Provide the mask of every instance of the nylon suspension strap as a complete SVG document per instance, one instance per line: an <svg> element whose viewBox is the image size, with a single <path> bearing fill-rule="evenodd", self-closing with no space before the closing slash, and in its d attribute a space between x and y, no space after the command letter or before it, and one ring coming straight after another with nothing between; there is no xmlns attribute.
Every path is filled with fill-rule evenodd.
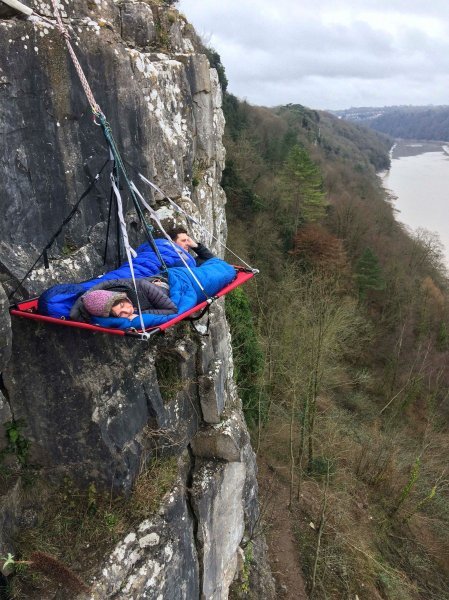
<svg viewBox="0 0 449 600"><path fill-rule="evenodd" d="M89 185L76 202L57 230L52 236L45 246L44 248L28 271L13 291L9 294L8 298L12 299L16 293L37 265L42 257L44 260L45 267L48 268L48 258L47 254L65 226L69 223L77 211L79 206L82 201L91 191L98 181L104 169L109 163L109 159L107 159L98 172L92 180Z"/></svg>
<svg viewBox="0 0 449 600"><path fill-rule="evenodd" d="M211 297L207 293L201 283L184 257L183 252L170 237L163 226L156 212L150 207L134 184L135 183L131 183L134 191L137 194L152 218L156 223L173 248L179 256L185 267L186 267L208 301L212 301Z"/></svg>
<svg viewBox="0 0 449 600"><path fill-rule="evenodd" d="M137 305L140 324L142 331L146 330L143 320L142 312L138 295L132 258L137 256L136 252L131 247L129 243L123 212L123 207L120 192L113 174L111 174L111 184L116 198L118 211L118 216L121 224L122 230L123 242L129 265L137 300Z"/></svg>
<svg viewBox="0 0 449 600"><path fill-rule="evenodd" d="M259 271L251 266L234 252L225 244L217 237L212 233L207 230L202 223L190 215L168 196L153 182L148 179L139 172L139 178L143 181L157 192L162 195L162 197L168 201L176 211L184 215L188 221L195 224L200 227L202 231L209 235L231 254L235 257L251 271L256 275Z"/></svg>
<svg viewBox="0 0 449 600"><path fill-rule="evenodd" d="M104 115L101 111L97 116L104 135L109 147L115 162L117 177L121 175L125 182L129 191L132 200L139 218L144 228L149 243L161 264L163 272L167 270L166 264L153 238L153 228L146 220L138 198L135 192L135 187L129 177L116 143L113 136L111 128Z"/></svg>
<svg viewBox="0 0 449 600"><path fill-rule="evenodd" d="M21 3L16 0L2 0L5 2L4 3L28 16L32 15L34 11L30 8Z"/></svg>

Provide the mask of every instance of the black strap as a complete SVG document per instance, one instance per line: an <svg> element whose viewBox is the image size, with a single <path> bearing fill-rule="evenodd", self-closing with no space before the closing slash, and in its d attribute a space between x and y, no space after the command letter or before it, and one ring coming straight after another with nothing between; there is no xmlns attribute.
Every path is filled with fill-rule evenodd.
<svg viewBox="0 0 449 600"><path fill-rule="evenodd" d="M195 316L187 317L189 321L190 320L192 322L199 320L208 312L210 308L210 304L208 304L200 313L199 315Z"/></svg>
<svg viewBox="0 0 449 600"><path fill-rule="evenodd" d="M143 226L149 243L161 264L163 271L167 271L167 266L154 240L152 233L154 229L146 220L139 200L131 185L131 181L126 170L125 166L112 133L111 128L104 115L100 114L98 117L107 143L111 153L115 161L115 166L114 177L119 188L118 179L120 174L126 184L138 216Z"/></svg>
<svg viewBox="0 0 449 600"><path fill-rule="evenodd" d="M66 224L68 224L77 211L80 203L90 192L97 182L102 172L110 161L109 157L103 165L97 174L75 204L56 232L53 235L28 271L13 291L9 294L8 299L11 300L38 263L42 257L44 259L45 268L48 268L48 251L62 231Z"/></svg>
<svg viewBox="0 0 449 600"><path fill-rule="evenodd" d="M105 244L103 258L103 265L105 265L107 260L108 244L109 240L109 236L111 221L112 211L113 197L114 199L113 190L111 186L111 188L109 200L108 217Z"/></svg>
<svg viewBox="0 0 449 600"><path fill-rule="evenodd" d="M197 334L203 337L209 336L210 320L210 308L211 304L208 304L199 314L195 316L187 317L188 322L189 321L192 328ZM195 327L195 322L201 319L207 312L206 332L202 333Z"/></svg>
<svg viewBox="0 0 449 600"><path fill-rule="evenodd" d="M209 330L210 326L210 315L208 312L208 315L206 327L206 332L204 333L200 332L195 325L195 323L196 319L188 319L190 323L190 325L194 332L203 337L208 337L210 334Z"/></svg>

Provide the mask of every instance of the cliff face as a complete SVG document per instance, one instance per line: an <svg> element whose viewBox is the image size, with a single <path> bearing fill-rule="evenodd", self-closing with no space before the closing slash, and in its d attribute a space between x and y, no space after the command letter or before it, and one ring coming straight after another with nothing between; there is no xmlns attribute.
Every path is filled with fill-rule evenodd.
<svg viewBox="0 0 449 600"><path fill-rule="evenodd" d="M95 174L108 155L100 129L96 126L60 33L49 25L5 10L0 16L0 212L0 372L0 420L4 426L0 439L1 459L12 474L0 495L0 557L15 551L15 540L30 504L21 499L21 461L15 440L5 434L12 425L26 443L26 463L37 465L40 478L58 481L67 476L83 488L90 484L128 494L145 460L155 451L179 457L177 483L154 516L127 533L97 573L93 588L93 598L227 598L230 583L238 572L241 541L252 535L258 517L255 461L233 382L229 333L221 300L212 307L210 335L202 338L182 324L163 338L145 343L9 318L6 293L15 287L88 184L87 174ZM224 124L217 72L211 68L191 27L176 11L151 2L65 1L63 17L96 99L108 119L133 179L137 169L156 183L218 238L226 239L225 196L219 184L225 155L221 140ZM84 203L50 252L50 269L37 268L21 288L26 295L36 295L53 283L83 280L105 271L102 258L108 212L107 181L102 181ZM166 224L183 223L159 199L149 196ZM143 240L133 210L126 214L133 244ZM50 3L35 1L27 3L40 13L52 17ZM270 578L262 576L266 597L270 597ZM219 255L212 239L202 239Z"/></svg>

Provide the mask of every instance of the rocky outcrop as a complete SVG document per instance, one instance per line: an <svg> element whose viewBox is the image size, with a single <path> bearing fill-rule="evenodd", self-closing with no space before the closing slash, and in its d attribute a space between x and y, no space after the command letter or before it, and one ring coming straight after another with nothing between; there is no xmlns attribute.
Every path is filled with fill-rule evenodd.
<svg viewBox="0 0 449 600"><path fill-rule="evenodd" d="M119 543L106 562L93 588L92 600L100 600L107 598L140 599L175 598L186 600L198 597L200 575L195 540L195 520L186 501L186 491L182 476L175 487L165 499L157 515L140 523L134 531L130 531L121 543ZM188 460L184 455L183 463L186 467ZM181 468L181 472L186 476L185 470Z"/></svg>
<svg viewBox="0 0 449 600"><path fill-rule="evenodd" d="M8 308L9 304L8 299L1 285L0 286L0 375L9 361L11 354L12 339L11 328L11 323ZM4 424L11 421L11 412L9 404L5 395L5 390L3 380L0 380L0 423ZM0 452L6 447L7 441L4 435L0 435Z"/></svg>
<svg viewBox="0 0 449 600"><path fill-rule="evenodd" d="M8 311L9 302L6 294L2 286L0 284L0 372L3 371L3 367L7 364L10 358L12 341L10 317Z"/></svg>
<svg viewBox="0 0 449 600"><path fill-rule="evenodd" d="M245 465L239 462L222 463L214 462L209 462L204 464L196 471L193 486L194 509L199 522L198 537L203 576L202 587L203 597L219 600L227 597L227 592L237 570L237 560L239 544L243 537L244 530L243 507L243 488L245 477Z"/></svg>
<svg viewBox="0 0 449 600"><path fill-rule="evenodd" d="M25 461L37 468L40 477L51 482L68 477L82 487L90 483L127 494L143 464L154 453L180 456L179 480L155 516L128 532L99 569L93 585L93 598L148 598L161 599L226 598L231 581L237 576L241 544L252 532L257 519L257 491L255 461L232 379L232 353L222 300L212 307L209 337L202 337L182 324L164 337L147 344L79 330L9 318L6 296L0 285L0 420L14 425L26 443L26 453L18 461L16 445L2 435L0 443L16 461L15 476L0 494L3 508L0 557L15 551L14 539L21 522L20 469ZM219 82L189 24L175 11L155 2L66 1L63 17L96 99L108 119L133 179L139 170L204 224L214 237L194 228L193 234L219 252L212 239L226 239L225 196L219 184L226 157L221 139L224 127ZM5 290L13 290L109 154L100 130L92 121L92 114L59 32L48 23L7 13L0 14L0 129L2 156L0 163L0 277ZM106 172L51 249L49 270L40 265L20 287L22 295L35 295L55 282L87 279L111 267L115 255L114 240L103 266L104 241L108 215L108 177ZM183 222L162 199L146 188L145 193L166 225ZM132 245L142 240L138 219L130 206L125 209ZM49 2L34 0L30 3L39 13L52 17Z"/></svg>

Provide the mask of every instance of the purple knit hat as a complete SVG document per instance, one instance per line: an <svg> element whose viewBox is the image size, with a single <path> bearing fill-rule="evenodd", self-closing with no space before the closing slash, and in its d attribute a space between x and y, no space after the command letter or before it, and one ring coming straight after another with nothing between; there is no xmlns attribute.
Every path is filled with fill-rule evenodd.
<svg viewBox="0 0 449 600"><path fill-rule="evenodd" d="M117 301L124 300L129 300L125 292L116 292L105 290L94 290L84 294L81 299L85 308L90 315L101 317L106 317L110 316L112 307Z"/></svg>

